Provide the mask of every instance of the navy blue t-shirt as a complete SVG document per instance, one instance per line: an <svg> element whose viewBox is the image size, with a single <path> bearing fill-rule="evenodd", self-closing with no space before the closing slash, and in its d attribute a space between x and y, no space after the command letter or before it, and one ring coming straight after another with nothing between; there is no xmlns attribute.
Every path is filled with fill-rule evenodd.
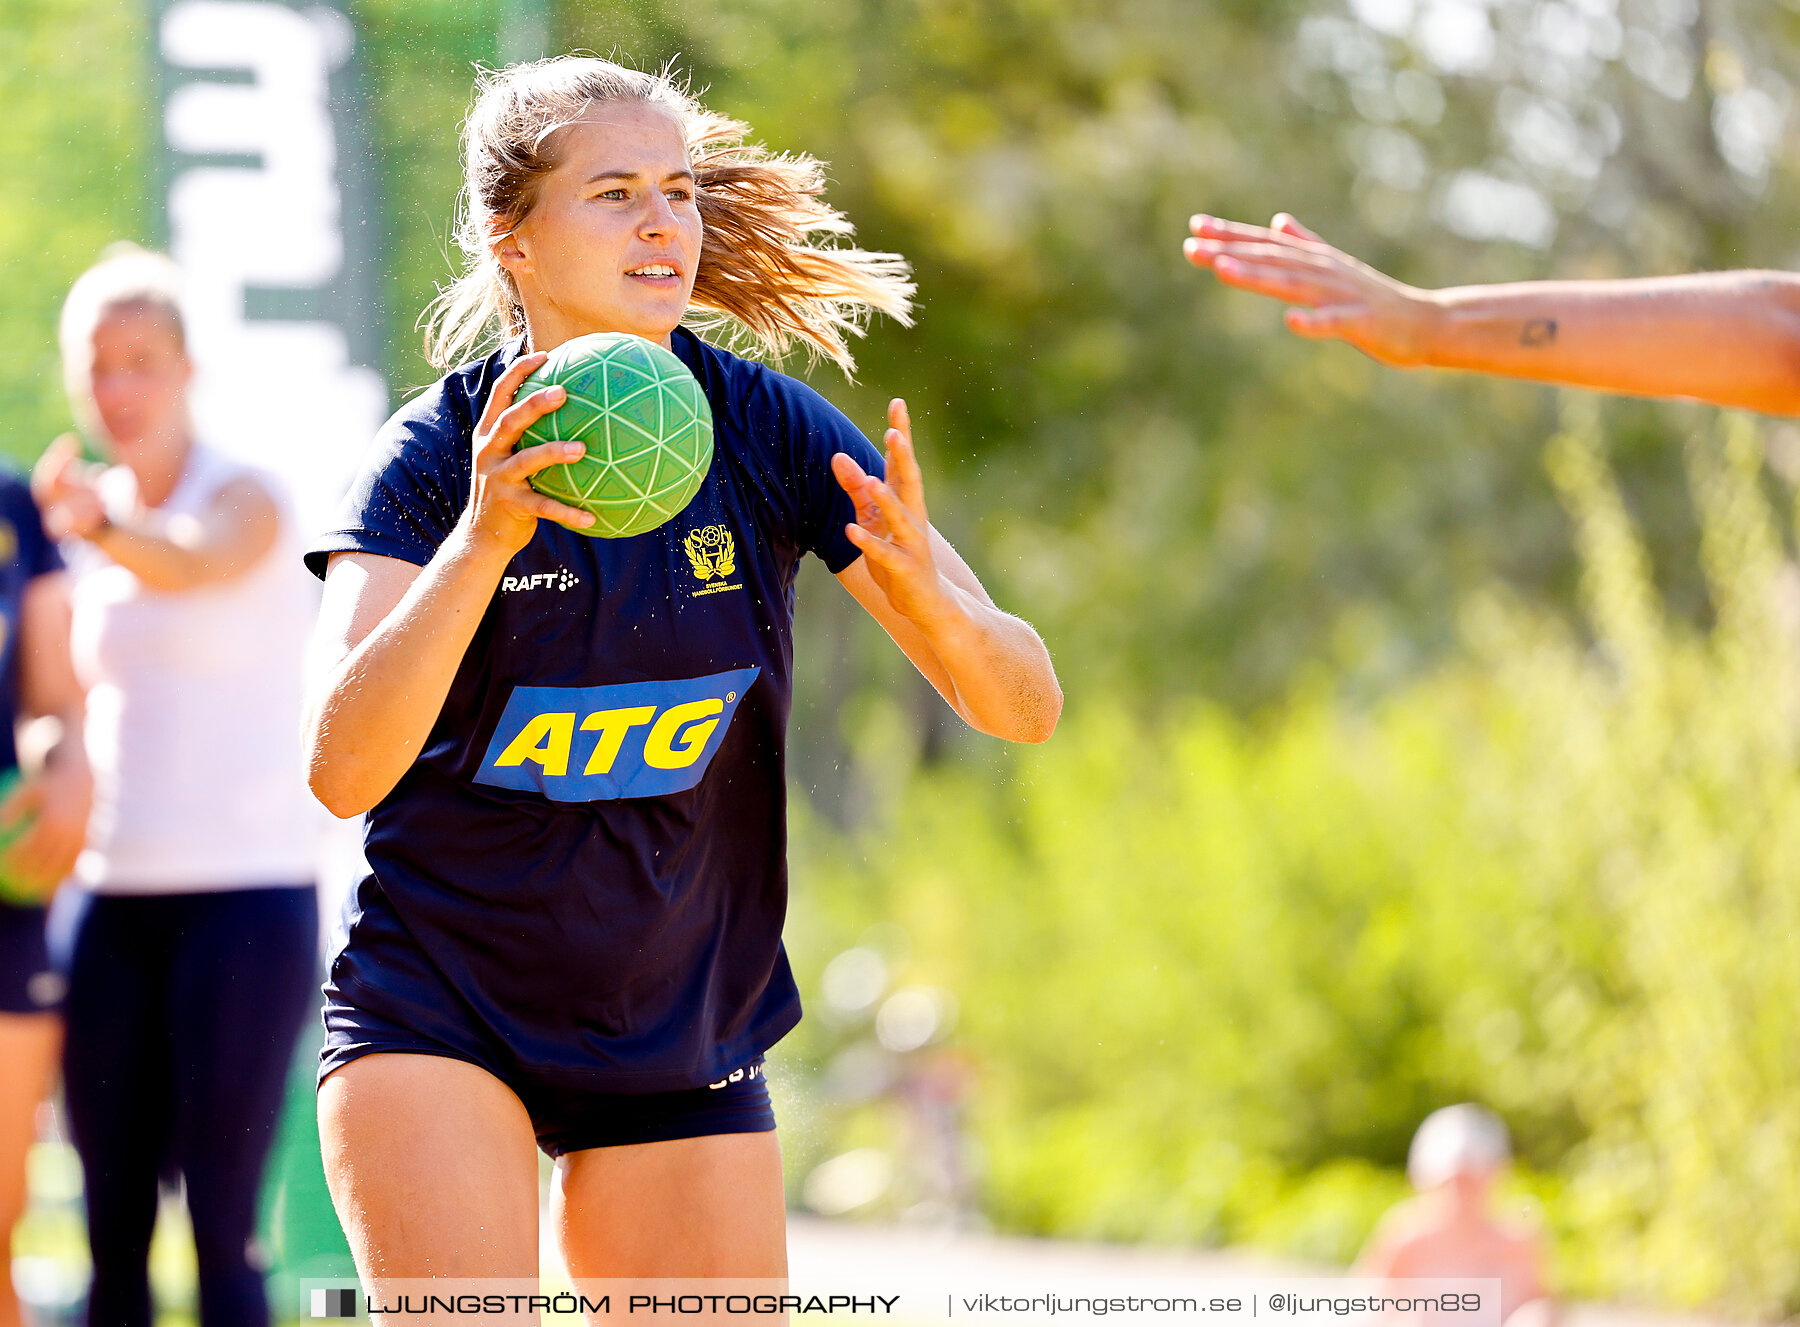
<svg viewBox="0 0 1800 1327"><path fill-rule="evenodd" d="M837 573L860 554L843 533L854 507L831 473L830 458L841 450L878 475L882 459L852 423L804 383L710 346L679 329L672 348L702 383L714 416L715 458L689 508L659 529L627 539L593 539L546 520L505 570L420 756L366 820L367 875L354 890L329 981L336 997L424 1033L447 1018L473 1019L520 1071L612 1091L668 1091L714 1082L774 1043L799 1020L799 998L780 939L786 904L784 741L790 706L794 585L801 555L812 551ZM363 551L425 565L462 516L470 497L473 431L493 384L521 351L519 343L455 371L401 409L381 431L336 523L307 556L320 575L332 551ZM399 938L429 966L376 961Z"/></svg>
<svg viewBox="0 0 1800 1327"><path fill-rule="evenodd" d="M0 471L0 772L16 768L15 728L20 681L20 655L18 643L26 584L37 576L62 569L63 562L54 544L48 539L26 484L18 477Z"/></svg>

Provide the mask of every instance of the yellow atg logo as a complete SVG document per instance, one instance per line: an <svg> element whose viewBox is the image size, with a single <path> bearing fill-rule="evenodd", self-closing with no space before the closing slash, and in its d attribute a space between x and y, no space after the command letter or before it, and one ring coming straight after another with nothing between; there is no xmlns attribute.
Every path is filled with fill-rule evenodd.
<svg viewBox="0 0 1800 1327"><path fill-rule="evenodd" d="M752 666L700 678L615 684L593 687L516 687L511 694L473 781L496 787L535 792L554 802L579 802L666 795L695 787L721 745L741 699L760 673Z"/></svg>
<svg viewBox="0 0 1800 1327"><path fill-rule="evenodd" d="M723 583L736 572L736 551L734 538L727 527L721 524L695 529L686 536L683 546L695 575L705 587L693 592L694 596L741 589L743 585Z"/></svg>

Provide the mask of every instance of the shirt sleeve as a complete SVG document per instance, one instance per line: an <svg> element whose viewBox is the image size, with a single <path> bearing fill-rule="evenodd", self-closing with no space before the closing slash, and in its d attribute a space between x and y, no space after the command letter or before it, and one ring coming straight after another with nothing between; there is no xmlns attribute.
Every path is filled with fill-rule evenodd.
<svg viewBox="0 0 1800 1327"><path fill-rule="evenodd" d="M794 522L793 537L802 550L816 554L835 575L851 565L862 553L845 535L845 527L856 519L854 505L832 472L831 459L838 452L847 453L868 473L885 478L884 457L844 414L808 385L771 370L765 374L765 387L774 399L766 404L776 413L775 430L786 453L785 466Z"/></svg>
<svg viewBox="0 0 1800 1327"><path fill-rule="evenodd" d="M48 536L42 524L41 516L28 491L21 486L22 499L17 504L15 527L19 543L18 558L27 580L62 570L65 564L57 545Z"/></svg>
<svg viewBox="0 0 1800 1327"><path fill-rule="evenodd" d="M373 440L362 468L339 507L331 528L319 537L305 555L308 568L322 578L332 553L352 551L378 554L422 566L429 563L460 518L467 503L471 479L473 417L457 393L441 383L397 411Z"/></svg>

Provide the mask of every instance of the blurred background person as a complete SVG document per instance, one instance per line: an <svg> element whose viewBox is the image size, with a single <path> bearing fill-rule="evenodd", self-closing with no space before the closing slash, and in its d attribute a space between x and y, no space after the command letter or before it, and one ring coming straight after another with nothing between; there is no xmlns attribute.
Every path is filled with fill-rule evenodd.
<svg viewBox="0 0 1800 1327"><path fill-rule="evenodd" d="M51 1089L60 1040L61 977L52 971L46 944L44 899L73 868L86 828L92 785L82 741L82 696L70 664L67 589L56 547L46 537L24 481L0 473L0 785L7 789L0 803L0 949L0 1151L0 1235L8 1239L25 1206L27 1158L39 1106ZM0 1327L19 1327L24 1315L9 1283L0 1290ZM26 720L49 719L48 731Z"/></svg>
<svg viewBox="0 0 1800 1327"><path fill-rule="evenodd" d="M1286 326L1305 338L1342 340L1388 366L1453 368L1639 396L1682 398L1781 415L1800 415L1800 274L1776 271L1728 271L1632 279L1533 281L1427 291L1401 283L1331 246L1283 212L1266 229L1197 214L1183 249L1191 264L1211 270L1222 283L1287 302Z"/></svg>
<svg viewBox="0 0 1800 1327"><path fill-rule="evenodd" d="M72 574L75 670L88 689L87 747L96 780L95 811L77 873L83 888L70 956L64 1079L71 1133L83 1165L93 1270L88 1320L106 1327L147 1327L153 1313L146 1269L161 1176L182 1178L196 1243L200 1321L208 1327L266 1323L269 1310L253 1241L258 1189L296 1039L315 981L317 815L301 781L297 731L300 661L315 602L298 558L296 532L270 481L194 439L186 398L191 375L173 265L158 255L120 245L73 284L59 329L68 391L77 419L113 465L89 464L72 436L54 442L35 467L32 485L50 532L63 539Z"/></svg>
<svg viewBox="0 0 1800 1327"><path fill-rule="evenodd" d="M1521 1327L1554 1321L1544 1275L1544 1250L1539 1232L1525 1225L1500 1221L1491 1211L1494 1186L1511 1158L1508 1129L1496 1114L1480 1106L1465 1103L1436 1110L1420 1124L1409 1149L1407 1174L1418 1195L1392 1210L1382 1221L1358 1262L1356 1274L1391 1279L1420 1278L1497 1278L1501 1283L1501 1321Z"/></svg>

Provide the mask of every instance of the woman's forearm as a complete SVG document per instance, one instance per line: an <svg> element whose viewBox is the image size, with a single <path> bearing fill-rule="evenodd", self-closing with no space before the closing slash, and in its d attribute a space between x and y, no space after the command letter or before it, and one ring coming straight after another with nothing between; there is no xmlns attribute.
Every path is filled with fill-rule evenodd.
<svg viewBox="0 0 1800 1327"><path fill-rule="evenodd" d="M321 626L325 641L357 642L324 668L306 718L308 778L316 797L335 815L349 817L370 809L392 789L423 748L513 550L470 533L464 523L445 541L432 561L405 581L409 566L389 558L363 558L354 566L331 573L369 576L373 583L348 585L336 596L329 581ZM365 617L380 615L378 621L330 621L335 603Z"/></svg>
<svg viewBox="0 0 1800 1327"><path fill-rule="evenodd" d="M1221 282L1289 304L1285 320L1292 331L1313 339L1341 339L1387 365L1455 368L1635 395L1685 398L1779 414L1800 414L1800 275L1774 271L1738 271L1624 280L1533 282L1428 291L1402 284L1328 244L1284 213L1265 228L1198 215L1183 249L1192 264L1211 269Z"/></svg>
<svg viewBox="0 0 1800 1327"><path fill-rule="evenodd" d="M1427 292L1421 345L1424 363L1635 395L1688 398L1777 414L1800 414L1800 276L1777 272L1724 272L1648 279L1525 283Z"/></svg>
<svg viewBox="0 0 1800 1327"><path fill-rule="evenodd" d="M915 622L947 675L953 706L970 725L990 735L1013 741L1040 743L1052 736L1064 701L1047 648L1033 627L947 579L944 609L929 620Z"/></svg>
<svg viewBox="0 0 1800 1327"><path fill-rule="evenodd" d="M472 486L462 517L422 570L397 559L353 552L333 556L321 610L314 670L317 681L303 722L309 782L319 801L344 818L369 810L392 790L423 748L507 564L531 540L542 518L583 530L593 524L593 515L543 496L530 487L530 477L550 465L578 460L586 448L578 442L545 443L515 451L526 427L564 403L563 387L546 387L515 403L517 388L547 357L535 352L515 360L495 385L475 429Z"/></svg>
<svg viewBox="0 0 1800 1327"><path fill-rule="evenodd" d="M211 510L201 516L167 515L155 509L142 509L112 517L83 536L152 589L173 593L224 581L245 573L269 553L277 540L280 515L272 497L254 482L240 481L220 492Z"/></svg>
<svg viewBox="0 0 1800 1327"><path fill-rule="evenodd" d="M211 550L200 549L178 541L154 517L144 518L124 518L107 524L85 537L116 563L130 571L149 588L166 592L178 592L224 578L229 563L209 556Z"/></svg>

